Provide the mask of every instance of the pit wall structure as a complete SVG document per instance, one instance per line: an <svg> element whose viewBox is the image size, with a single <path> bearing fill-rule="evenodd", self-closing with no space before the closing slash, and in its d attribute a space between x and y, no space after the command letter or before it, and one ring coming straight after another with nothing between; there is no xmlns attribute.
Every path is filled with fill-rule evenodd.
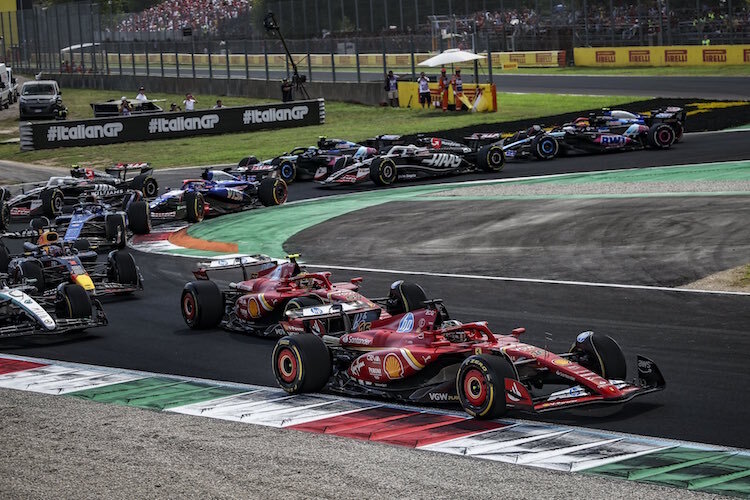
<svg viewBox="0 0 750 500"><path fill-rule="evenodd" d="M574 48L574 61L576 66L595 67L653 67L676 66L710 66L717 67L735 65L750 65L750 45L701 45L697 46L624 47Z"/></svg>

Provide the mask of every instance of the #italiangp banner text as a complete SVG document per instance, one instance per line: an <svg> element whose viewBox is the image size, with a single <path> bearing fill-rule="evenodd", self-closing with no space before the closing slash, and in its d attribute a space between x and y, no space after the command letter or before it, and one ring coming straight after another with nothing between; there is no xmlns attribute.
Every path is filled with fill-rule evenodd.
<svg viewBox="0 0 750 500"><path fill-rule="evenodd" d="M325 106L323 98L313 100L255 106L233 107L179 113L168 112L136 115L125 117L114 117L67 121L21 122L20 127L21 151L118 143L239 132L246 132L263 129L276 129L321 124L325 122Z"/></svg>

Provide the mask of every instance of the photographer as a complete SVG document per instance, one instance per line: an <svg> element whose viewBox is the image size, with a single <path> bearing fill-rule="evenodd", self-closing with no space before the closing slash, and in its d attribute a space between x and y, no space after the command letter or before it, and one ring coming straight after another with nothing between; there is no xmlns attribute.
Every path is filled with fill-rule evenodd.
<svg viewBox="0 0 750 500"><path fill-rule="evenodd" d="M288 78L284 78L281 85L282 99L283 102L288 102L293 101L293 87L291 83Z"/></svg>

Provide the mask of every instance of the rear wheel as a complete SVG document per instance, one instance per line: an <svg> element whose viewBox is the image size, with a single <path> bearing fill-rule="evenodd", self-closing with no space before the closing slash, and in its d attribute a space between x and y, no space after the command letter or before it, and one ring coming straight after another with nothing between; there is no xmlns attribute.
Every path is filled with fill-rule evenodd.
<svg viewBox="0 0 750 500"><path fill-rule="evenodd" d="M294 394L312 392L317 392L324 388L331 375L331 360L329 351L322 339L312 334L303 333L297 335L284 337L277 342L272 355L274 374L278 383L287 393Z"/></svg>
<svg viewBox="0 0 750 500"><path fill-rule="evenodd" d="M389 158L375 158L370 165L370 178L377 186L385 186L393 184L397 179L397 168L395 162Z"/></svg>
<svg viewBox="0 0 750 500"><path fill-rule="evenodd" d="M296 178L297 172L295 163L289 159L285 159L280 162L278 166L278 170L280 177L285 183L289 184L293 183Z"/></svg>
<svg viewBox="0 0 750 500"><path fill-rule="evenodd" d="M547 160L555 158L559 152L559 142L553 137L546 134L542 134L534 137L531 142L531 148L535 157L540 160Z"/></svg>
<svg viewBox="0 0 750 500"><path fill-rule="evenodd" d="M41 231L42 229L51 225L50 220L46 217L36 217L31 220L29 224L30 228L36 231ZM57 224L57 218L56 221Z"/></svg>
<svg viewBox="0 0 750 500"><path fill-rule="evenodd" d="M8 205L4 200L0 200L0 230L6 230L10 224L11 216L10 209Z"/></svg>
<svg viewBox="0 0 750 500"><path fill-rule="evenodd" d="M264 206L275 206L283 204L287 198L287 184L281 179L268 178L261 180L258 190L259 199Z"/></svg>
<svg viewBox="0 0 750 500"><path fill-rule="evenodd" d="M74 284L64 284L58 295L58 299L56 305L56 312L59 317L70 319L79 318L86 318L92 316L92 307L90 298L88 294L80 285Z"/></svg>
<svg viewBox="0 0 750 500"><path fill-rule="evenodd" d="M36 289L38 293L42 294L44 292L46 287L43 266L39 260L27 260L20 263L20 276L17 276L18 281L22 281L23 279L34 280L33 285Z"/></svg>
<svg viewBox="0 0 750 500"><path fill-rule="evenodd" d="M124 248L127 242L127 238L125 218L125 213L119 212L114 214L110 214L105 217L105 236L108 241L114 244L115 248Z"/></svg>
<svg viewBox="0 0 750 500"><path fill-rule="evenodd" d="M87 239L77 239L73 242L72 247L80 252L83 252L88 251L91 249L91 245L89 240Z"/></svg>
<svg viewBox="0 0 750 500"><path fill-rule="evenodd" d="M186 214L188 222L201 222L205 216L205 201L203 196L201 193L192 191L187 191L184 196L186 207Z"/></svg>
<svg viewBox="0 0 750 500"><path fill-rule="evenodd" d="M659 123L649 128L648 134L648 144L653 147L659 149L669 149L675 141L675 132L672 127L664 123Z"/></svg>
<svg viewBox="0 0 750 500"><path fill-rule="evenodd" d="M499 172L503 169L505 161L505 155L501 146L497 145L487 145L480 148L477 154L477 165L483 170L487 172Z"/></svg>
<svg viewBox="0 0 750 500"><path fill-rule="evenodd" d="M139 276L138 269L133 256L126 252L117 251L112 254L109 264L108 274L108 278L115 282L124 284L137 286L139 283Z"/></svg>
<svg viewBox="0 0 750 500"><path fill-rule="evenodd" d="M224 315L224 298L216 283L206 280L200 280L198 281L192 281L186 284L182 292L181 299L181 309L183 318L186 324L192 329L205 329L218 326Z"/></svg>
<svg viewBox="0 0 750 500"><path fill-rule="evenodd" d="M130 204L127 209L129 227L133 232L135 234L146 234L150 233L151 229L150 211L148 203L145 201L135 201Z"/></svg>
<svg viewBox="0 0 750 500"><path fill-rule="evenodd" d="M579 334L570 352L578 354L578 363L590 370L607 379L625 380L627 376L627 364L622 350L617 342L612 338L606 335L598 334L589 331Z"/></svg>
<svg viewBox="0 0 750 500"><path fill-rule="evenodd" d="M481 354L471 356L462 363L457 374L456 385L459 401L466 412L475 418L484 419L498 418L504 415L507 410L505 398L505 378L516 379L517 377L514 369L506 359L499 356Z"/></svg>
<svg viewBox="0 0 750 500"><path fill-rule="evenodd" d="M132 183L132 187L141 191L146 198L152 198L158 195L158 184L155 178L148 174L140 174L133 179Z"/></svg>
<svg viewBox="0 0 750 500"><path fill-rule="evenodd" d="M680 142L683 136L684 132L684 126L681 122L677 122L672 124L672 127L675 133L675 137L674 141L675 143Z"/></svg>
<svg viewBox="0 0 750 500"><path fill-rule="evenodd" d="M64 201L64 196L61 190L56 188L52 189L48 189L42 192L40 196L42 203L42 211L46 217L53 217L62 212Z"/></svg>

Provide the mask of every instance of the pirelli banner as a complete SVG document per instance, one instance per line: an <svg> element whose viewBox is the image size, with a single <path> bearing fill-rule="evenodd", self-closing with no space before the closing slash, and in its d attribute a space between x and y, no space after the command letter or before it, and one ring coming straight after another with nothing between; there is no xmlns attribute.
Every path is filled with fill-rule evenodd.
<svg viewBox="0 0 750 500"><path fill-rule="evenodd" d="M574 48L574 62L576 66L618 67L659 66L714 66L737 65L750 65L750 45L714 45L705 46L692 46L629 47L607 48Z"/></svg>
<svg viewBox="0 0 750 500"><path fill-rule="evenodd" d="M22 122L20 126L21 151L66 147L72 147L187 137L191 136L253 131L263 129L277 129L322 124L325 120L325 106L324 99L254 106L230 107L188 112L147 114L124 117L117 117L67 121Z"/></svg>

